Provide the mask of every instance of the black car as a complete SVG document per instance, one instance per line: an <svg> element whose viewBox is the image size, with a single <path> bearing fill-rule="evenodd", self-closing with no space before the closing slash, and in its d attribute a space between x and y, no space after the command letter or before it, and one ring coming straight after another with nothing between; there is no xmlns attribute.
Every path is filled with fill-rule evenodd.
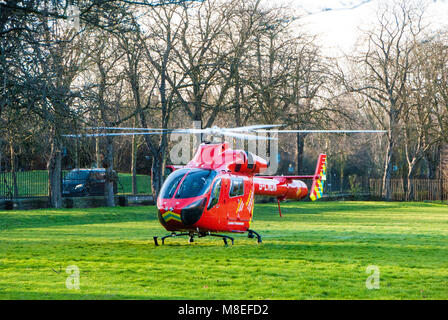
<svg viewBox="0 0 448 320"><path fill-rule="evenodd" d="M66 197L85 196L95 196L104 195L105 191L105 179L106 169L75 169L71 171L64 177L63 182L62 195ZM114 194L118 193L117 192L117 184L118 183L114 182Z"/></svg>

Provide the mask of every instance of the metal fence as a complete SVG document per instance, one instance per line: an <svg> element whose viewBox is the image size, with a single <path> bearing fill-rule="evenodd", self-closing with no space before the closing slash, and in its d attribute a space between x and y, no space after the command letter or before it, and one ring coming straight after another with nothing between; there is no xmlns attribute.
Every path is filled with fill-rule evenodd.
<svg viewBox="0 0 448 320"><path fill-rule="evenodd" d="M48 172L45 170L36 170L34 171L19 171L14 174L11 172L0 172L0 199L30 198L35 197L45 197L49 195L48 182ZM391 194L392 200L399 201L441 201L448 200L448 180L430 179L412 179L410 182L413 191L409 197L407 193L407 180L403 179L391 179ZM382 179L370 179L366 177L352 176L343 178L328 176L326 181L325 192L327 195L350 194L355 196L361 194L367 194L376 199L382 199ZM116 194L133 194L132 185L132 175L128 173L118 173L118 180L115 188ZM137 189L135 194L144 195L152 195L151 188L150 176L146 175L137 175ZM73 183L71 189L84 184L88 181L83 182ZM102 188L97 189L96 194L90 195L98 195L103 194ZM67 188L67 182L62 182L63 193L65 188ZM63 171L62 178L67 177L68 171ZM66 191L65 196L70 196ZM83 196L82 191L78 196Z"/></svg>
<svg viewBox="0 0 448 320"><path fill-rule="evenodd" d="M48 196L48 172L44 170L37 170L35 171L19 171L14 173L10 172L0 172L0 198L9 199L15 198Z"/></svg>
<svg viewBox="0 0 448 320"><path fill-rule="evenodd" d="M353 175L345 176L341 179L342 177L328 174L327 177L326 183L324 188L324 192L329 195L348 194L353 194L353 195L369 193L369 178L361 176Z"/></svg>
<svg viewBox="0 0 448 320"><path fill-rule="evenodd" d="M397 201L441 201L448 200L448 180L432 179L411 179L409 187L407 184L407 180L403 179L390 179L391 189L391 199ZM378 198L382 198L382 179L370 179L370 195ZM413 190L410 194L406 193L409 188Z"/></svg>
<svg viewBox="0 0 448 320"><path fill-rule="evenodd" d="M14 173L10 172L0 172L0 199L30 198L35 197L45 197L49 195L48 178L48 171L44 170L35 170L33 171L19 171ZM116 194L133 194L132 185L132 175L127 173L118 173L118 180L115 188ZM151 195L151 183L149 175L137 175L136 179L137 183L137 190L136 194L145 195ZM69 171L62 171L63 182L61 191L64 192L64 188L68 189L68 182L64 179L67 175ZM79 185L85 185L93 182L89 181L85 181L81 179L77 183L76 180L72 183L72 189ZM97 185L95 188L96 192L90 195L98 195L98 190L101 190L101 186ZM92 183L103 184L104 186L104 181L94 182ZM79 196L84 195L80 191ZM65 196L69 196L69 194L65 194Z"/></svg>
<svg viewBox="0 0 448 320"><path fill-rule="evenodd" d="M132 194L132 175L128 174L120 173L117 175L119 176L117 186L119 194ZM137 190L136 194L143 194L147 195L152 194L151 187L151 181L149 175L137 175L136 178L137 186Z"/></svg>

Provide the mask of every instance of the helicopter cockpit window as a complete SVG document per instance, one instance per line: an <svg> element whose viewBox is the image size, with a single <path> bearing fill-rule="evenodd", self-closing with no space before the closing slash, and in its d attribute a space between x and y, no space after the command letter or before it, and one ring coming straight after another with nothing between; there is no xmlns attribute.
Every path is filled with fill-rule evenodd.
<svg viewBox="0 0 448 320"><path fill-rule="evenodd" d="M209 203L207 207L208 210L215 206L218 203L220 195L221 189L221 179L219 179L214 183L210 197Z"/></svg>
<svg viewBox="0 0 448 320"><path fill-rule="evenodd" d="M235 178L231 180L230 194L228 195L231 197L242 196L244 193L244 180L239 178L237 179L235 179Z"/></svg>
<svg viewBox="0 0 448 320"><path fill-rule="evenodd" d="M204 194L208 191L211 184L216 174L215 170L196 169L192 169L187 175L180 186L174 198L190 198L200 196Z"/></svg>
<svg viewBox="0 0 448 320"><path fill-rule="evenodd" d="M163 186L160 192L160 197L163 199L168 199L173 197L176 190L180 182L185 175L186 173L190 171L190 169L179 169L170 174L163 185Z"/></svg>

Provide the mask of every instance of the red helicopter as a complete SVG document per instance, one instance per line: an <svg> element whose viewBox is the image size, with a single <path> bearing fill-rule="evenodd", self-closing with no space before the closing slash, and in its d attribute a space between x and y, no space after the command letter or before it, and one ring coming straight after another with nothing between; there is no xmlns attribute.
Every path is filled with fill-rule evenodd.
<svg viewBox="0 0 448 320"><path fill-rule="evenodd" d="M314 175L304 176L258 176L268 168L267 160L243 150L232 150L227 143L202 143L191 161L184 167L170 166L171 173L164 182L157 199L158 217L160 222L170 234L161 238L163 245L166 237L189 236L189 242L193 242L195 237L213 236L222 238L226 246L228 240L235 241L232 237L218 233L248 233L249 238L257 238L258 243L262 242L261 236L250 228L253 219L254 199L255 195L263 195L277 198L279 213L281 217L280 201L288 199L300 200L308 195L307 185L301 180L310 179L312 183L310 198L313 202L322 197L326 176L327 156L320 153ZM89 137L146 135L156 135L172 133L189 134L198 134L227 136L240 139L274 140L276 139L256 134L275 133L385 133L381 130L262 130L283 125L253 125L244 127L232 128L176 129L128 128L108 127L85 128L89 130L130 130L134 132L110 132L89 134L65 135L72 138ZM159 237L153 236L154 242L157 247Z"/></svg>
<svg viewBox="0 0 448 320"><path fill-rule="evenodd" d="M171 173L163 184L157 200L158 216L160 222L171 234L161 238L163 244L167 237L189 236L189 242L193 242L195 236L202 237L208 236L221 237L227 246L227 239L234 243L234 239L227 235L221 235L216 233L248 233L249 238L257 237L258 243L262 242L261 236L250 228L253 219L254 195L263 195L277 198L280 216L280 201L288 199L304 199L308 194L307 184L297 179L313 179L310 197L313 201L322 197L324 184L326 177L326 154L319 155L315 174L308 176L255 176L267 170L267 161L249 152L230 149L228 143L213 144L203 143L199 147L194 157L186 166ZM158 246L158 237L154 237L155 246Z"/></svg>

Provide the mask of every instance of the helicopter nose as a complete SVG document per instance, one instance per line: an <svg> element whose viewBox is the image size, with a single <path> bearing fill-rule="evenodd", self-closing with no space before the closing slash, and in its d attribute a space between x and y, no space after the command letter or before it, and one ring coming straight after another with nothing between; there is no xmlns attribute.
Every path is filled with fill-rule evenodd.
<svg viewBox="0 0 448 320"><path fill-rule="evenodd" d="M183 223L187 226L192 225L198 222L202 216L202 215L204 211L207 199L208 198L203 198L189 205L181 210L181 218Z"/></svg>

